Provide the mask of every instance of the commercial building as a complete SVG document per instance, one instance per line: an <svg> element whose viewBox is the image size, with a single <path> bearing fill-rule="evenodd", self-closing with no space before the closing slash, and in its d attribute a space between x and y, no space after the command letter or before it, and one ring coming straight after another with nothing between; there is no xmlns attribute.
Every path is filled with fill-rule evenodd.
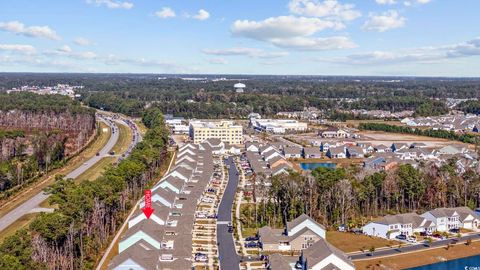
<svg viewBox="0 0 480 270"><path fill-rule="evenodd" d="M189 128L189 134L191 138L195 144L201 143L208 139L215 138L219 139L225 143L237 145L243 143L243 127L240 125L235 125L233 121L220 121L216 122L198 121L190 121Z"/></svg>
<svg viewBox="0 0 480 270"><path fill-rule="evenodd" d="M289 132L305 132L308 128L307 123L300 122L296 120L290 119L257 119L251 118L250 121L252 128L259 131L267 132L277 134L283 134Z"/></svg>

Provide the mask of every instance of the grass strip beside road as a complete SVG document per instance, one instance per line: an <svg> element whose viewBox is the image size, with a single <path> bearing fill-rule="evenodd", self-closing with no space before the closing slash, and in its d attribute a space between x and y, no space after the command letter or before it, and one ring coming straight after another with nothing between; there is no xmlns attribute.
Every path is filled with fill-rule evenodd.
<svg viewBox="0 0 480 270"><path fill-rule="evenodd" d="M399 242L392 240L387 240L382 238L376 237L371 237L366 235L360 234L356 234L344 232L332 231L328 231L326 235L327 241L334 246L339 249L345 252L354 252L363 251L367 252L373 245L376 249L384 247L393 246L398 246Z"/></svg>
<svg viewBox="0 0 480 270"><path fill-rule="evenodd" d="M101 121L100 124L100 135L85 149L75 157L68 161L64 167L52 171L40 179L33 185L16 195L9 198L0 208L0 217L6 214L34 196L53 183L55 179L55 175L61 174L65 175L76 169L102 149L109 139L111 135L111 131L109 127ZM107 132L103 132L103 128L107 128Z"/></svg>
<svg viewBox="0 0 480 270"><path fill-rule="evenodd" d="M25 215L0 232L0 243L1 243L8 237L15 234L16 231L26 227L32 222L39 213L30 213Z"/></svg>
<svg viewBox="0 0 480 270"><path fill-rule="evenodd" d="M119 124L117 123L119 135L118 141L117 143L112 149L115 153L120 155L127 151L128 148L131 142L132 142L133 136L131 129L127 126L123 124Z"/></svg>
<svg viewBox="0 0 480 270"><path fill-rule="evenodd" d="M360 270L367 269L406 269L444 261L473 256L480 254L480 242L474 242L469 245L462 243L451 245L447 250L447 247L443 247L435 248L424 251L415 252L406 254L391 256L369 260L355 261L355 268Z"/></svg>
<svg viewBox="0 0 480 270"><path fill-rule="evenodd" d="M97 178L104 172L106 168L114 163L116 159L115 157L110 157L109 156L102 158L100 161L95 164L90 168L76 178L75 180L76 184L86 180L92 181L90 180L94 180Z"/></svg>

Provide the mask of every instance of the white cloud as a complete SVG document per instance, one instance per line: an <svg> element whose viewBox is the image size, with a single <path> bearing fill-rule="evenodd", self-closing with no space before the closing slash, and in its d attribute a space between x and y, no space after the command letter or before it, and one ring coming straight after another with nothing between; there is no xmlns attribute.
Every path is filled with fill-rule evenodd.
<svg viewBox="0 0 480 270"><path fill-rule="evenodd" d="M81 37L79 37L74 40L74 43L80 46L88 46L94 44L89 40L88 39Z"/></svg>
<svg viewBox="0 0 480 270"><path fill-rule="evenodd" d="M361 12L355 9L355 5L351 4L341 4L336 0L326 0L322 1L316 0L291 0L288 5L290 12L294 14L303 16L312 17L323 17L328 18L333 20L346 21L350 21L355 19L361 16Z"/></svg>
<svg viewBox="0 0 480 270"><path fill-rule="evenodd" d="M36 48L30 45L16 44L0 44L0 50L2 51L6 51L19 52L25 54L32 54L36 53Z"/></svg>
<svg viewBox="0 0 480 270"><path fill-rule="evenodd" d="M224 65L229 63L228 60L227 60L223 58L210 58L212 59L207 59L208 62L212 64Z"/></svg>
<svg viewBox="0 0 480 270"><path fill-rule="evenodd" d="M334 29L336 30L344 28L343 23L315 18L288 16L281 16L279 17L273 17L260 21L238 20L232 25L232 33L237 36L241 36L261 41L268 42L278 47L302 50L326 50L351 48L356 46L348 37L314 37L313 35L325 29Z"/></svg>
<svg viewBox="0 0 480 270"><path fill-rule="evenodd" d="M58 49L57 50L57 51L65 53L69 53L73 51L72 50L68 45L65 45L63 46Z"/></svg>
<svg viewBox="0 0 480 270"><path fill-rule="evenodd" d="M403 2L406 7L411 6L415 4L420 5L426 4L431 2L431 0L408 0Z"/></svg>
<svg viewBox="0 0 480 270"><path fill-rule="evenodd" d="M205 49L201 51L206 54L210 55L225 56L247 56L253 58L263 58L265 59L270 58L274 58L283 57L288 55L288 52L266 52L260 49L244 47L232 47L234 48L220 49Z"/></svg>
<svg viewBox="0 0 480 270"><path fill-rule="evenodd" d="M210 13L203 9L200 9L197 14L193 16L194 19L201 20L201 21L206 20L209 18L210 18Z"/></svg>
<svg viewBox="0 0 480 270"><path fill-rule="evenodd" d="M93 4L97 6L106 6L107 8L114 9L125 9L127 10L133 8L134 4L130 2L125 1L105 0L87 0L85 1L89 4Z"/></svg>
<svg viewBox="0 0 480 270"><path fill-rule="evenodd" d="M83 60L94 59L98 57L96 53L89 51L79 52L73 51L73 49L67 45L65 45L53 51L45 51L43 54L49 57L51 56L55 56L66 57L70 58Z"/></svg>
<svg viewBox="0 0 480 270"><path fill-rule="evenodd" d="M384 5L392 5L397 3L396 0L375 0L377 4Z"/></svg>
<svg viewBox="0 0 480 270"><path fill-rule="evenodd" d="M375 14L373 13L369 15L369 18L362 27L363 30L370 31L384 32L388 30L402 27L405 25L406 19L400 15L397 11L393 10L388 11L381 14Z"/></svg>
<svg viewBox="0 0 480 270"><path fill-rule="evenodd" d="M30 37L34 37L43 38L54 40L58 40L62 39L56 34L56 32L47 26L31 26L27 27L22 23L18 21L12 21L8 22L0 22L0 30L9 32Z"/></svg>
<svg viewBox="0 0 480 270"><path fill-rule="evenodd" d="M155 11L155 16L159 17L160 18L171 18L176 16L176 14L173 9L172 9L168 7L163 7L162 9L156 12Z"/></svg>
<svg viewBox="0 0 480 270"><path fill-rule="evenodd" d="M415 48L404 50L391 52L385 51L377 51L348 55L349 56L330 59L319 59L320 61L344 64L364 65L381 64L394 64L404 62L426 62L439 61L457 58L480 56L480 37L461 43L443 46L435 46Z"/></svg>

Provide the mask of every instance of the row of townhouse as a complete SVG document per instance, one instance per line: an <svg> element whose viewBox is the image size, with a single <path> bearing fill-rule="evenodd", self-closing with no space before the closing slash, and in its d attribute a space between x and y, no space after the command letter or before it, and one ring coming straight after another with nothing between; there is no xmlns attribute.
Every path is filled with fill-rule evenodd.
<svg viewBox="0 0 480 270"><path fill-rule="evenodd" d="M442 130L458 132L478 132L478 127L480 127L480 117L476 115L470 114L454 114L450 115L434 116L428 117L406 118L401 121L403 123L409 126L416 127L429 127L435 130Z"/></svg>
<svg viewBox="0 0 480 270"><path fill-rule="evenodd" d="M111 262L107 268L116 270L157 269L173 270L184 269L192 269L192 232L195 219L195 211L208 184L212 180L214 169L212 148L207 142L198 145L186 144L179 149L174 168L162 178L160 182L151 189L151 203L154 211L148 220L142 211L145 203L143 200L128 221L128 228L121 238L118 245L118 254Z"/></svg>
<svg viewBox="0 0 480 270"><path fill-rule="evenodd" d="M261 145L255 143L251 143L246 145L246 151L245 155L250 165L252 172L257 175L262 174L266 176L273 176L284 173L288 174L290 170L294 170L293 164L286 159L284 152L277 149L277 147L269 144Z"/></svg>
<svg viewBox="0 0 480 270"><path fill-rule="evenodd" d="M283 252L300 251L301 254L298 260L291 261L291 258L284 257L278 253L270 256L267 268L272 270L283 269L342 269L346 270L355 269L353 264L349 258L342 252L334 247L326 241L326 232L325 228L303 213L302 215L287 223L285 229L273 229L267 226L260 228L258 234L261 244L263 250L274 253L277 252Z"/></svg>
<svg viewBox="0 0 480 270"><path fill-rule="evenodd" d="M425 233L430 234L437 231L440 232L447 232L453 229L458 229L462 228L472 230L477 230L480 226L480 216L469 208L467 207L458 207L454 208L439 208L426 212L421 215L415 213L411 213L392 215L388 215L367 224L362 228L363 233L371 236L380 237L388 239L392 239L400 235L410 236L416 233Z"/></svg>

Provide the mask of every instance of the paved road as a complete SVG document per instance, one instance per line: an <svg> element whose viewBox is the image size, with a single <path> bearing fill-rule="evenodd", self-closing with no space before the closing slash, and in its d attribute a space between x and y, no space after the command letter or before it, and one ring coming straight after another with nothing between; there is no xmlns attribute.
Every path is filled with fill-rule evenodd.
<svg viewBox="0 0 480 270"><path fill-rule="evenodd" d="M445 240L440 240L432 242L430 246L424 244L420 244L405 246L399 249L398 248L384 249L374 252L373 255L368 252L348 256L353 260L369 259L379 257L396 255L400 255L407 252L421 251L423 249L427 249L429 248L445 246L450 243L451 244L455 242L455 239L447 239ZM480 234L471 234L473 235L468 235L457 239L458 242L464 242L469 239L476 240L480 239Z"/></svg>
<svg viewBox="0 0 480 270"><path fill-rule="evenodd" d="M31 212L32 210L37 209L40 203L47 199L50 196L42 191L31 198L0 218L0 232L20 218L26 214ZM65 176L67 178L75 178L79 176L88 169L94 165L110 152L117 142L119 135L118 128L115 122L106 120L99 117L98 119L108 125L113 129L118 131L114 133L110 137L108 141L105 145L99 152L99 156L94 156L82 165ZM140 136L136 136L138 139L132 142L136 144L141 138Z"/></svg>
<svg viewBox="0 0 480 270"><path fill-rule="evenodd" d="M226 160L226 164L230 166L229 171L229 179L218 210L217 229L217 239L219 254L220 268L224 270L239 270L239 258L237 254L233 237L233 233L228 233L228 223L232 221L232 210L234 198L239 180L238 172L231 156Z"/></svg>

